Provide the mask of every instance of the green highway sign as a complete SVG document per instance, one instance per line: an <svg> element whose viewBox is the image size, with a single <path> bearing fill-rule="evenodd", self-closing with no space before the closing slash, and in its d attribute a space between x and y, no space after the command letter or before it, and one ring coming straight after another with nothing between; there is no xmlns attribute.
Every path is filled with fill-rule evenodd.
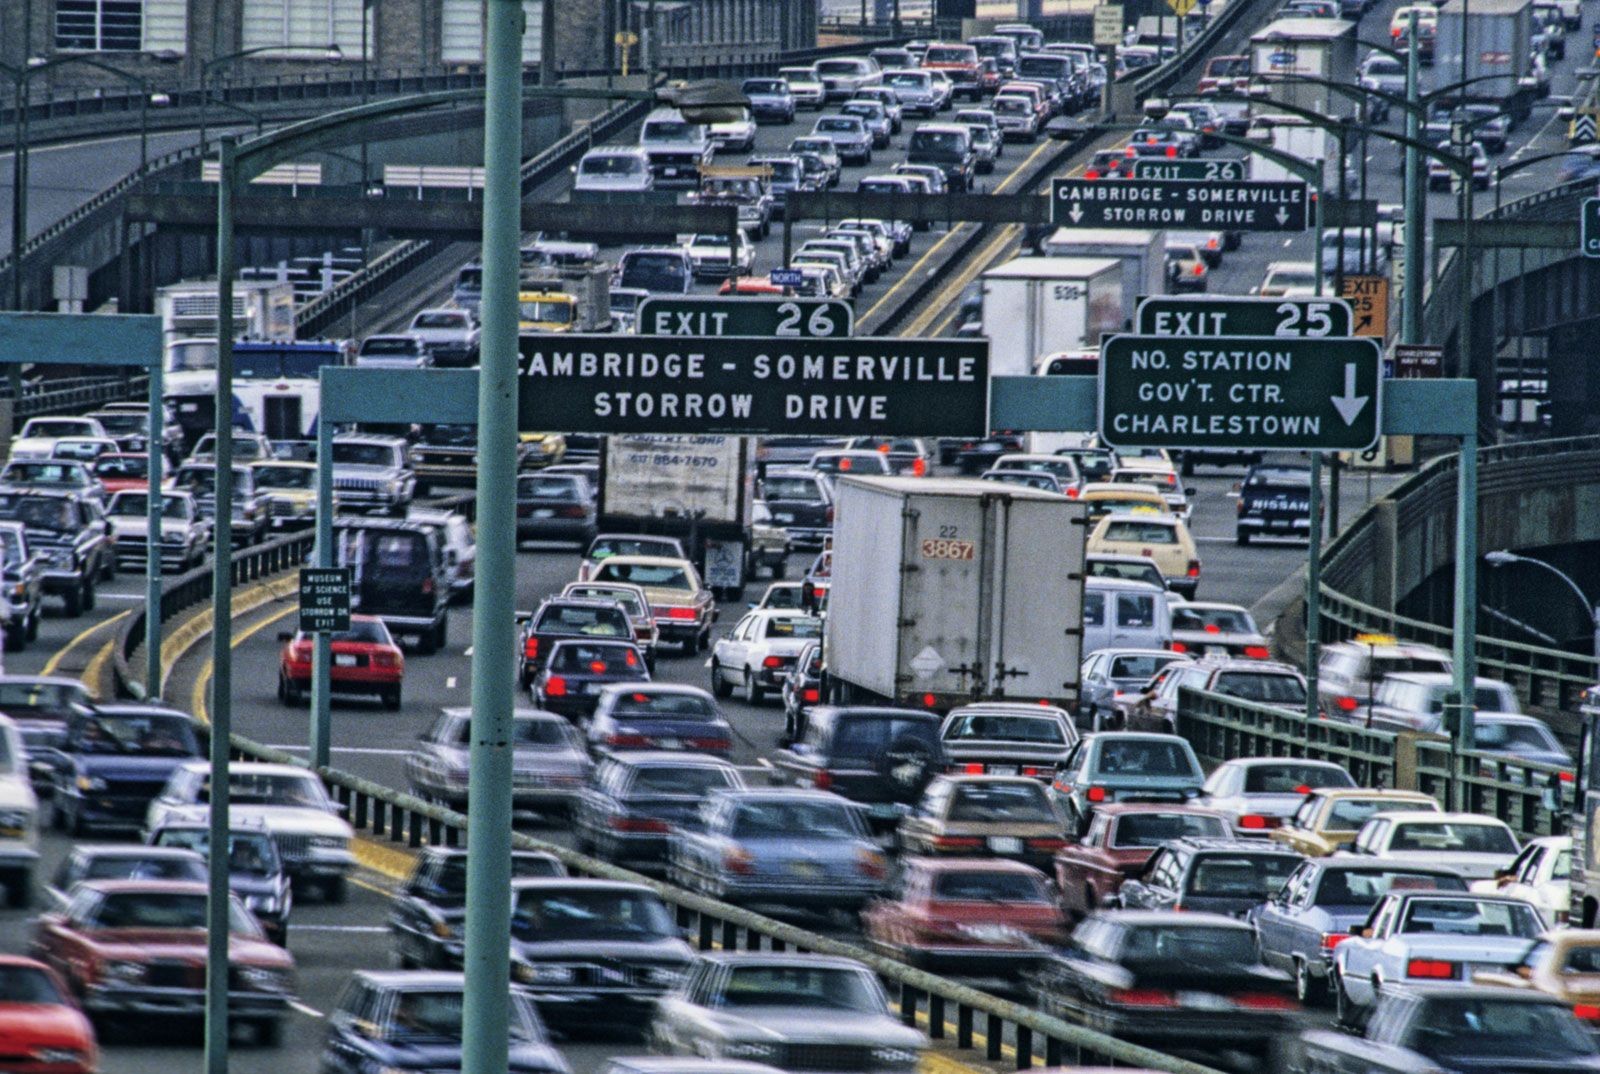
<svg viewBox="0 0 1600 1074"><path fill-rule="evenodd" d="M1580 217L1580 254L1586 257L1600 257L1600 198L1587 198L1582 203Z"/></svg>
<svg viewBox="0 0 1600 1074"><path fill-rule="evenodd" d="M1222 229L1246 231L1299 232L1308 228L1311 199L1305 181L1227 181L1197 182L1190 180L1129 178L1111 181L1056 177L1052 182L1051 208L1053 225L1098 228L1127 228Z"/></svg>
<svg viewBox="0 0 1600 1074"><path fill-rule="evenodd" d="M825 338L851 336L854 330L854 314L851 304L841 299L685 296L665 298L652 296L639 302L636 333L643 336L753 336L783 338L794 337Z"/></svg>
<svg viewBox="0 0 1600 1074"><path fill-rule="evenodd" d="M1246 161L1242 159L1186 159L1151 157L1141 157L1134 160L1132 177L1136 179L1165 179L1195 181L1244 181L1247 177Z"/></svg>
<svg viewBox="0 0 1600 1074"><path fill-rule="evenodd" d="M988 431L989 371L987 341L979 339L905 339L872 337L811 340L704 336L667 337L543 334L521 336L520 428L526 431L561 429L590 433L983 436Z"/></svg>
<svg viewBox="0 0 1600 1074"><path fill-rule="evenodd" d="M1366 450L1376 442L1380 428L1382 357L1377 341L1355 338L1316 338L1124 335L1110 338L1102 344L1099 386L1099 431L1111 447L1155 447L1228 450Z"/></svg>
<svg viewBox="0 0 1600 1074"><path fill-rule="evenodd" d="M1143 335L1194 337L1270 336L1281 338L1314 338L1353 336L1353 317L1349 302L1337 297L1302 298L1248 297L1196 297L1150 296L1138 303L1134 331Z"/></svg>

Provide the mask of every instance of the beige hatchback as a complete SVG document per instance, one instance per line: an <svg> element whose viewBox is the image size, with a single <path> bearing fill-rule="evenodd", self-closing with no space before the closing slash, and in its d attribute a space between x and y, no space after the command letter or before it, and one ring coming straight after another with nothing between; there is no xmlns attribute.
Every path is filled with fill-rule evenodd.
<svg viewBox="0 0 1600 1074"><path fill-rule="evenodd" d="M1171 589L1187 599L1193 599L1197 590L1201 566L1196 547L1184 522L1175 517L1150 511L1113 512L1101 518L1091 532L1087 544L1088 554L1141 555L1153 560Z"/></svg>

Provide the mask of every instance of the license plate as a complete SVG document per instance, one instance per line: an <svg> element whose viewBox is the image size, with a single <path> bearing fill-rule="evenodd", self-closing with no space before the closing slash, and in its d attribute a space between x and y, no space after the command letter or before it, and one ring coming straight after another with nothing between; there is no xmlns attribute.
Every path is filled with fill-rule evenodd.
<svg viewBox="0 0 1600 1074"><path fill-rule="evenodd" d="M554 508L538 508L533 513L534 517L539 518L549 518L554 516Z"/></svg>
<svg viewBox="0 0 1600 1074"><path fill-rule="evenodd" d="M1013 765L991 765L986 766L989 774L1005 776L1015 776L1018 772L1018 767Z"/></svg>
<svg viewBox="0 0 1600 1074"><path fill-rule="evenodd" d="M182 413L196 413L199 409L199 404L190 402L181 404L178 410Z"/></svg>
<svg viewBox="0 0 1600 1074"><path fill-rule="evenodd" d="M667 167L663 169L663 176L670 177L677 176L679 173L679 169L675 167Z"/></svg>
<svg viewBox="0 0 1600 1074"><path fill-rule="evenodd" d="M1022 852L1022 840L1017 837L991 837L987 840L989 849L995 853L1006 854L1014 854Z"/></svg>
<svg viewBox="0 0 1600 1074"><path fill-rule="evenodd" d="M352 667L357 666L357 659L354 655L342 654L334 654L334 665L342 667Z"/></svg>
<svg viewBox="0 0 1600 1074"><path fill-rule="evenodd" d="M659 748L667 750L678 750L683 748L683 744L681 740L677 738L663 738L656 741Z"/></svg>
<svg viewBox="0 0 1600 1074"><path fill-rule="evenodd" d="M790 864L790 871L796 875L807 877L820 877L824 871L818 864L810 862L795 862Z"/></svg>
<svg viewBox="0 0 1600 1074"><path fill-rule="evenodd" d="M1181 1006L1192 1009L1208 1011L1234 1010L1234 1004L1225 997L1218 994L1194 991L1179 991L1176 997Z"/></svg>
<svg viewBox="0 0 1600 1074"><path fill-rule="evenodd" d="M776 521L784 523L792 523L795 517L792 513L782 512L775 512L773 517Z"/></svg>
<svg viewBox="0 0 1600 1074"><path fill-rule="evenodd" d="M899 812L895 805L891 803L880 803L874 804L870 807L870 814L873 818L882 819L892 818L898 816Z"/></svg>
<svg viewBox="0 0 1600 1074"><path fill-rule="evenodd" d="M15 839L20 839L24 837L25 833L24 829L15 827L0 827L0 838Z"/></svg>

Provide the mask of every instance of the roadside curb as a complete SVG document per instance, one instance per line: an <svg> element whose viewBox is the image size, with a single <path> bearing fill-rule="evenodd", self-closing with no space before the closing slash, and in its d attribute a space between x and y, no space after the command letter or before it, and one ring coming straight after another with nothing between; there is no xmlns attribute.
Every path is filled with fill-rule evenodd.
<svg viewBox="0 0 1600 1074"><path fill-rule="evenodd" d="M213 612L210 605L206 605L164 636L162 648L162 683L158 696L165 696L165 690L175 667L199 641L210 633L213 622ZM232 608L234 621L257 610L268 604L298 594L298 570L292 570L279 577L236 593ZM143 651L142 644L134 653Z"/></svg>

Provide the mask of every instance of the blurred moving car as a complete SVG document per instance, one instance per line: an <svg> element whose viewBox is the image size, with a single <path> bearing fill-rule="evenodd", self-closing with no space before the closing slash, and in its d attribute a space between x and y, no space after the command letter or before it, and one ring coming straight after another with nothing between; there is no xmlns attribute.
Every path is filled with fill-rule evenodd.
<svg viewBox="0 0 1600 1074"><path fill-rule="evenodd" d="M1059 901L1066 911L1082 917L1101 908L1109 897L1116 894L1128 878L1141 874L1151 857L1164 843L1184 838L1225 839L1230 835L1225 817L1191 807L1149 803L1124 803L1098 807L1086 833L1076 843L1069 843L1055 856L1054 873Z"/></svg>
<svg viewBox="0 0 1600 1074"><path fill-rule="evenodd" d="M1225 762L1211 772L1196 804L1228 816L1235 836L1265 838L1270 830L1280 827L1286 818L1293 816L1307 794L1316 789L1353 788L1357 785L1346 769L1334 763L1291 758L1237 758Z"/></svg>
<svg viewBox="0 0 1600 1074"><path fill-rule="evenodd" d="M913 812L900 823L896 838L902 853L934 857L978 855L995 858L1017 860L1041 870L1048 869L1056 853L1066 846L1064 817L1037 778L1020 776L959 775L938 777L930 784Z"/></svg>
<svg viewBox="0 0 1600 1074"><path fill-rule="evenodd" d="M579 795L573 817L576 844L581 851L628 868L650 872L665 871L672 825L693 822L702 802L718 791L743 789L746 785L738 769L724 759L683 751L644 750L611 755L601 762L590 785Z"/></svg>
<svg viewBox="0 0 1600 1074"><path fill-rule="evenodd" d="M1024 776L1048 782L1079 737L1077 729L1065 710L1052 706L1007 702L984 702L951 709L940 729L951 773L966 775Z"/></svg>
<svg viewBox="0 0 1600 1074"><path fill-rule="evenodd" d="M680 751L726 756L731 752L734 732L709 693L697 687L670 683L616 683L602 688L584 734L596 757L634 750Z"/></svg>
<svg viewBox="0 0 1600 1074"><path fill-rule="evenodd" d="M68 721L65 736L53 758L56 764L51 797L51 825L76 837L98 830L140 831L151 803L172 774L181 764L202 756L196 724L189 714L157 704L122 703L98 706L88 712L76 713Z"/></svg>
<svg viewBox="0 0 1600 1074"><path fill-rule="evenodd" d="M16 1055L29 1057L18 1070L48 1070L52 1074L92 1074L99 1069L99 1053L94 1029L71 997L61 977L44 963L18 956L0 956L0 1037Z"/></svg>
<svg viewBox="0 0 1600 1074"><path fill-rule="evenodd" d="M1011 861L982 858L939 860L912 857L904 860L896 898L874 902L862 911L863 929L871 946L885 955L926 970L967 975L1010 974L1026 970L1048 957L1049 950L1064 943L1068 932L1063 912L1056 906L1045 877L1032 867Z"/></svg>
<svg viewBox="0 0 1600 1074"><path fill-rule="evenodd" d="M1290 817L1267 834L1272 840L1283 843L1310 857L1321 857L1349 847L1369 818L1376 813L1389 811L1412 812L1423 810L1439 811L1437 800L1421 792L1391 789L1341 788L1313 788Z"/></svg>
<svg viewBox="0 0 1600 1074"><path fill-rule="evenodd" d="M513 804L517 808L542 812L567 812L592 770L592 763L579 737L565 717L535 709L519 708L513 712ZM460 810L466 806L471 738L470 707L445 708L406 759L405 768L412 792L427 800L437 800Z"/></svg>
<svg viewBox="0 0 1600 1074"><path fill-rule="evenodd" d="M1486 879L1510 865L1520 849L1517 838L1503 821L1473 813L1422 810L1377 813L1367 820L1352 843L1351 853L1372 856L1395 863L1445 866L1457 871L1470 880Z"/></svg>
<svg viewBox="0 0 1600 1074"><path fill-rule="evenodd" d="M293 903L292 882L273 838L260 823L239 823L230 827L228 842L229 889L245 906L261 926L268 939L279 946L287 946L287 931ZM204 859L208 858L210 840L209 817L190 821L174 821L147 833L147 841L153 847L179 848L197 853Z"/></svg>
<svg viewBox="0 0 1600 1074"><path fill-rule="evenodd" d="M1139 875L1128 879L1115 897L1118 905L1129 908L1209 912L1241 917L1279 890L1303 859L1288 848L1260 841L1218 840L1188 837L1169 842L1155 852Z"/></svg>
<svg viewBox="0 0 1600 1074"><path fill-rule="evenodd" d="M424 847L418 855L412 871L395 894L386 921L395 943L395 958L402 968L460 968L463 953L466 906L467 861L464 847ZM511 871L513 879L565 876L565 866L552 855L538 851L512 850Z"/></svg>
<svg viewBox="0 0 1600 1074"><path fill-rule="evenodd" d="M1114 802L1147 801L1181 803L1193 799L1203 784L1205 775L1189 742L1175 735L1132 732L1104 732L1086 735L1062 764L1050 788L1066 812L1069 833L1085 832L1094 808Z"/></svg>
<svg viewBox="0 0 1600 1074"><path fill-rule="evenodd" d="M1563 925L1569 920L1573 842L1572 836L1551 836L1530 840L1512 863L1489 880L1474 881L1471 890L1481 893L1499 894L1522 899L1538 907L1550 920Z"/></svg>
<svg viewBox="0 0 1600 1074"><path fill-rule="evenodd" d="M569 638L555 641L531 689L534 700L541 709L562 715L576 723L592 714L601 691L615 684L646 684L651 678L644 655L631 641L578 638Z"/></svg>

